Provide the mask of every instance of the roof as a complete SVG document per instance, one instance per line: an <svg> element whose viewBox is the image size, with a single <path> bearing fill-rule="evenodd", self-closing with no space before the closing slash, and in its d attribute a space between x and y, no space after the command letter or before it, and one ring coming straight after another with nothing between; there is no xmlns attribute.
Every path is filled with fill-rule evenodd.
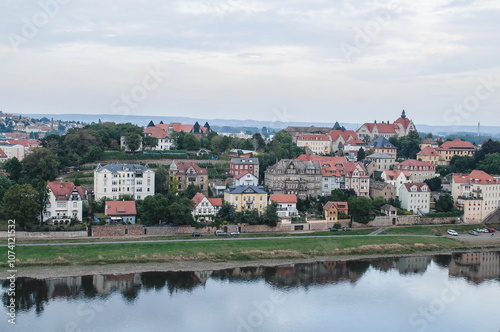
<svg viewBox="0 0 500 332"><path fill-rule="evenodd" d="M222 206L223 202L222 198L208 198L208 201L214 206Z"/></svg>
<svg viewBox="0 0 500 332"><path fill-rule="evenodd" d="M374 189L381 190L387 187L388 186L392 186L391 184L387 182L377 181L370 181L369 186L369 187Z"/></svg>
<svg viewBox="0 0 500 332"><path fill-rule="evenodd" d="M459 174L457 173L453 174L453 182L456 183L460 183L483 184L498 184L499 180L496 178L483 171L477 170L473 170L470 174L466 175L467 174Z"/></svg>
<svg viewBox="0 0 500 332"><path fill-rule="evenodd" d="M387 138L380 136L373 140L367 145L367 149L372 149L370 148L379 149L397 149Z"/></svg>
<svg viewBox="0 0 500 332"><path fill-rule="evenodd" d="M397 210L398 209L393 206L389 204L387 204L383 205L381 208L380 206L380 210L397 211Z"/></svg>
<svg viewBox="0 0 500 332"><path fill-rule="evenodd" d="M361 162L346 162L342 165L344 165L344 169L346 174L349 174L353 172L358 166L361 167L362 170L366 172L366 168L364 166Z"/></svg>
<svg viewBox="0 0 500 332"><path fill-rule="evenodd" d="M410 126L411 122L411 120L405 117L405 118L400 117L393 123L397 123L399 124L406 130Z"/></svg>
<svg viewBox="0 0 500 332"><path fill-rule="evenodd" d="M270 200L274 202L281 203L297 203L297 197L296 195L284 194L280 195L276 194L271 194L270 196Z"/></svg>
<svg viewBox="0 0 500 332"><path fill-rule="evenodd" d="M267 194L267 193L262 186L242 185L240 186L229 186L229 187L226 191L232 194L244 194L242 193L249 194Z"/></svg>
<svg viewBox="0 0 500 332"><path fill-rule="evenodd" d="M351 139L346 141L346 144L359 146L363 146L367 144L366 143L360 139L358 138L354 139Z"/></svg>
<svg viewBox="0 0 500 332"><path fill-rule="evenodd" d="M198 192L199 193L196 193L194 197L193 196L192 200L195 204L196 205L197 205L205 198L207 197L202 193Z"/></svg>
<svg viewBox="0 0 500 332"><path fill-rule="evenodd" d="M396 170L387 170L382 173L385 174L386 179L389 180L393 180L399 178L399 177L402 173L409 181L412 177L412 176L410 172L405 170L406 171Z"/></svg>
<svg viewBox="0 0 500 332"><path fill-rule="evenodd" d="M329 136L330 136L332 141L336 141L340 138L341 136L346 143L348 140L354 140L358 139L358 136L355 131L351 130L344 130L346 131L338 130L332 130L329 132Z"/></svg>
<svg viewBox="0 0 500 332"><path fill-rule="evenodd" d="M422 144L426 144L437 145L437 144L436 140L435 140L431 138L425 138L422 142Z"/></svg>
<svg viewBox="0 0 500 332"><path fill-rule="evenodd" d="M149 134L152 137L159 139L163 139L167 137L169 137L169 135L167 131L157 126L148 126L144 131L145 134Z"/></svg>
<svg viewBox="0 0 500 332"><path fill-rule="evenodd" d="M191 168L199 175L203 175L208 174L208 170L206 168L202 168L195 163L194 162L176 161L175 162L176 167L177 165L177 169L178 173L185 173ZM172 169L172 166L169 168Z"/></svg>
<svg viewBox="0 0 500 332"><path fill-rule="evenodd" d="M456 139L452 141L447 141L437 148L439 150L475 150L476 148L471 142L462 140L457 138L458 139Z"/></svg>
<svg viewBox="0 0 500 332"><path fill-rule="evenodd" d="M105 204L105 215L109 216L122 215L135 215L137 214L135 201L106 201Z"/></svg>
<svg viewBox="0 0 500 332"><path fill-rule="evenodd" d="M84 194L83 190L81 186L75 186L73 182L48 182L47 184L49 188L54 195L56 199L60 201L64 200L68 200L71 196L72 192L76 189L77 190L79 195L83 198Z"/></svg>
<svg viewBox="0 0 500 332"><path fill-rule="evenodd" d="M416 187L416 192L430 192L428 185L425 183L406 183L400 188L404 188L409 192L413 191L411 189L412 187ZM424 189L426 190L423 190Z"/></svg>
<svg viewBox="0 0 500 332"><path fill-rule="evenodd" d="M435 149L430 146L425 146L421 151L416 154L419 155L425 155L430 156L435 155L439 155L439 154Z"/></svg>
<svg viewBox="0 0 500 332"><path fill-rule="evenodd" d="M417 159L408 159L402 162L397 165L398 168L407 167L426 167L435 168L435 165L432 164L428 162L416 160Z"/></svg>
<svg viewBox="0 0 500 332"><path fill-rule="evenodd" d="M246 164L259 165L259 159L257 158L232 158L231 160L231 164Z"/></svg>
<svg viewBox="0 0 500 332"><path fill-rule="evenodd" d="M245 176L249 174L253 177L257 178L252 172L248 171L248 172L237 174L239 175L234 176L234 178L239 179L240 179Z"/></svg>
<svg viewBox="0 0 500 332"><path fill-rule="evenodd" d="M123 171L134 171L136 175L137 174L140 174L151 169L147 166L145 166L138 164L110 164L103 166L99 164L94 171L99 172L106 170L107 170L114 173L116 172Z"/></svg>
<svg viewBox="0 0 500 332"><path fill-rule="evenodd" d="M7 158L8 157L2 149L0 147L0 158Z"/></svg>
<svg viewBox="0 0 500 332"><path fill-rule="evenodd" d="M331 137L329 135L321 134L299 134L297 138L298 140L309 141L331 141Z"/></svg>
<svg viewBox="0 0 500 332"><path fill-rule="evenodd" d="M343 202L329 201L323 206L323 210L328 210L334 206L335 206L337 210L348 210L348 202Z"/></svg>
<svg viewBox="0 0 500 332"><path fill-rule="evenodd" d="M395 159L395 155L394 154L384 153L375 153L368 156L366 156L366 158L375 159Z"/></svg>

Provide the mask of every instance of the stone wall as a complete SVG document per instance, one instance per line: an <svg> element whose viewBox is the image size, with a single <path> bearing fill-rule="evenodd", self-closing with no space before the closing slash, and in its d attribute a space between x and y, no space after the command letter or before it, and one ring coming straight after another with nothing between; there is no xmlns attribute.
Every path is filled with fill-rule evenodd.
<svg viewBox="0 0 500 332"><path fill-rule="evenodd" d="M18 238L40 239L51 238L83 238L88 236L87 231L71 231L49 232L36 232L16 231L15 235L17 239ZM7 231L0 231L0 238L7 238Z"/></svg>
<svg viewBox="0 0 500 332"><path fill-rule="evenodd" d="M177 228L178 227L172 226L147 226L149 227L144 227L144 235L149 235L168 236L172 236L176 234Z"/></svg>
<svg viewBox="0 0 500 332"><path fill-rule="evenodd" d="M418 224L419 222L419 216L415 215L400 215L396 216L378 216L367 224L368 226L379 227L384 227L396 225L409 225ZM396 219L395 225L394 222L393 218L397 218Z"/></svg>
<svg viewBox="0 0 500 332"><path fill-rule="evenodd" d="M92 226L92 237L108 237L129 236L140 236L144 234L143 227L142 225L107 225L103 226Z"/></svg>
<svg viewBox="0 0 500 332"><path fill-rule="evenodd" d="M457 223L461 223L460 218L456 217L448 217L446 218L420 218L420 224L450 224L454 222Z"/></svg>

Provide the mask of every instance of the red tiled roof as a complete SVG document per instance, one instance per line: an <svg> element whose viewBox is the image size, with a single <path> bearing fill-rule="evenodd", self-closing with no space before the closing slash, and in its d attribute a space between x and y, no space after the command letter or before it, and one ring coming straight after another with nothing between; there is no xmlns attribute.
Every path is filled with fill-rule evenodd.
<svg viewBox="0 0 500 332"><path fill-rule="evenodd" d="M478 184L498 184L499 180L494 177L483 171L477 170L473 170L470 174L466 175L462 174L453 174L453 182L458 183L469 183L476 184L476 179Z"/></svg>
<svg viewBox="0 0 500 332"><path fill-rule="evenodd" d="M351 139L358 139L358 136L355 131L351 130L344 130L346 131L338 130L332 130L329 132L330 138L331 136L332 141L336 141L340 138L338 137L342 137L345 142L346 140L346 142Z"/></svg>
<svg viewBox="0 0 500 332"><path fill-rule="evenodd" d="M300 134L302 135L298 135L298 140L309 141L331 141L331 137L329 135L319 134Z"/></svg>
<svg viewBox="0 0 500 332"><path fill-rule="evenodd" d="M329 201L323 206L323 210L328 210L333 206L335 206L337 210L343 211L344 210L348 210L348 202L339 202Z"/></svg>
<svg viewBox="0 0 500 332"><path fill-rule="evenodd" d="M190 167L194 167L193 168L198 175L203 175L208 173L206 172L208 172L206 168L202 168L197 165L197 164L193 162L189 162L179 161L180 162L176 162L177 166L179 172L182 173L186 174L187 171Z"/></svg>
<svg viewBox="0 0 500 332"><path fill-rule="evenodd" d="M330 163L331 165L340 164L347 161L348 160L344 157L332 157L317 155L306 154L302 154L296 158L297 160L308 161L319 161L325 163Z"/></svg>
<svg viewBox="0 0 500 332"><path fill-rule="evenodd" d="M208 201L214 206L222 206L223 202L222 198L208 198Z"/></svg>
<svg viewBox="0 0 500 332"><path fill-rule="evenodd" d="M399 168L402 166L415 167L431 167L431 168L435 167L434 165L428 162L421 161L414 159L408 159L398 164L396 167Z"/></svg>
<svg viewBox="0 0 500 332"><path fill-rule="evenodd" d="M135 201L106 201L105 204L106 209L105 210L105 215L108 216L135 215L137 214L136 208Z"/></svg>
<svg viewBox="0 0 500 332"><path fill-rule="evenodd" d="M416 154L419 155L426 155L430 156L434 155L438 155L438 153L435 149L430 146L425 146L421 151Z"/></svg>
<svg viewBox="0 0 500 332"><path fill-rule="evenodd" d="M470 142L468 141L464 141L457 138L458 139L456 139L452 141L447 141L437 148L439 150L456 150L454 149L461 150L474 150L476 149L474 145Z"/></svg>
<svg viewBox="0 0 500 332"><path fill-rule="evenodd" d="M169 137L169 136L168 132L163 129L159 127L161 125L158 125L154 127L147 127L144 131L144 133L149 134L151 135L149 136L159 139L164 139L165 137Z"/></svg>
<svg viewBox="0 0 500 332"><path fill-rule="evenodd" d="M6 158L8 157L2 149L0 147L0 158L3 158L1 159Z"/></svg>
<svg viewBox="0 0 500 332"><path fill-rule="evenodd" d="M84 194L82 187L78 186L75 186L73 182L48 182L47 184L57 200L68 200L75 187L79 193L83 198Z"/></svg>
<svg viewBox="0 0 500 332"><path fill-rule="evenodd" d="M346 140L346 144L361 146L362 146L366 145L366 143L358 138L354 139L351 139L347 141Z"/></svg>
<svg viewBox="0 0 500 332"><path fill-rule="evenodd" d="M396 123L400 123L405 130L408 129L409 126L411 122L410 119L406 118L399 117L395 122Z"/></svg>
<svg viewBox="0 0 500 332"><path fill-rule="evenodd" d="M379 133L396 133L395 126L394 124L377 123L376 125Z"/></svg>
<svg viewBox="0 0 500 332"><path fill-rule="evenodd" d="M192 200L195 204L196 206L205 198L207 197L202 193L198 192L199 193L196 193L194 197L193 196Z"/></svg>
<svg viewBox="0 0 500 332"><path fill-rule="evenodd" d="M408 192L411 192L411 187L416 186L417 188L417 192L423 192L422 188L427 187L426 192L430 192L430 191L427 184L425 183L405 183L404 186Z"/></svg>
<svg viewBox="0 0 500 332"><path fill-rule="evenodd" d="M297 197L296 195L284 194L280 195L276 194L271 194L270 196L270 200L274 202L281 203L297 203Z"/></svg>
<svg viewBox="0 0 500 332"><path fill-rule="evenodd" d="M409 171L391 170L385 170L384 173L387 180L392 180L396 179L400 176L401 172L406 178L411 179L412 176L411 175Z"/></svg>
<svg viewBox="0 0 500 332"><path fill-rule="evenodd" d="M234 178L239 179L247 175L248 174L250 174L254 176L255 178L255 176L252 172L248 171L247 172L241 173L235 176L234 177Z"/></svg>

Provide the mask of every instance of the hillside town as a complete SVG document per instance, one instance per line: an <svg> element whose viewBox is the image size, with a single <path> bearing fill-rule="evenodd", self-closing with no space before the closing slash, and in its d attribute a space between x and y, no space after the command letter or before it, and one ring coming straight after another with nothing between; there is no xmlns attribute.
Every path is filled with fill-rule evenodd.
<svg viewBox="0 0 500 332"><path fill-rule="evenodd" d="M12 218L20 208L24 211L22 226L28 229L43 229L118 225L171 226L184 233L241 232L317 231L346 227L449 223L477 224L489 219L498 220L500 201L499 173L494 163L500 157L500 142L489 140L477 146L460 138L448 139L418 132L412 120L403 111L395 121L365 122L356 130L347 130L337 123L332 127L289 127L273 136L264 138L260 132L246 138L224 136L214 132L208 122L196 122L192 124L152 122L143 128L134 125L109 123L86 125L44 119L36 120L2 113L0 119L3 131L0 137L2 219ZM20 202L10 197L21 194L31 198L31 202Z"/></svg>

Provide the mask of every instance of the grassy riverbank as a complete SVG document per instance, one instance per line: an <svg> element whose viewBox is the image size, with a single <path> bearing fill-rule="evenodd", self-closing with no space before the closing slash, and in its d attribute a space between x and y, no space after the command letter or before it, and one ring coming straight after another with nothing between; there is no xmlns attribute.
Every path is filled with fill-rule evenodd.
<svg viewBox="0 0 500 332"><path fill-rule="evenodd" d="M272 258L278 259L316 257L334 255L403 254L409 254L429 251L469 249L469 245L463 242L447 238L437 237L397 237L393 236L355 237L339 237L318 238L302 237L301 238L230 240L217 239L205 241L189 241L150 243L128 243L77 245L35 246L20 246L16 247L17 266L44 265L79 265L125 263L166 262L187 260L210 261L247 261Z"/></svg>

